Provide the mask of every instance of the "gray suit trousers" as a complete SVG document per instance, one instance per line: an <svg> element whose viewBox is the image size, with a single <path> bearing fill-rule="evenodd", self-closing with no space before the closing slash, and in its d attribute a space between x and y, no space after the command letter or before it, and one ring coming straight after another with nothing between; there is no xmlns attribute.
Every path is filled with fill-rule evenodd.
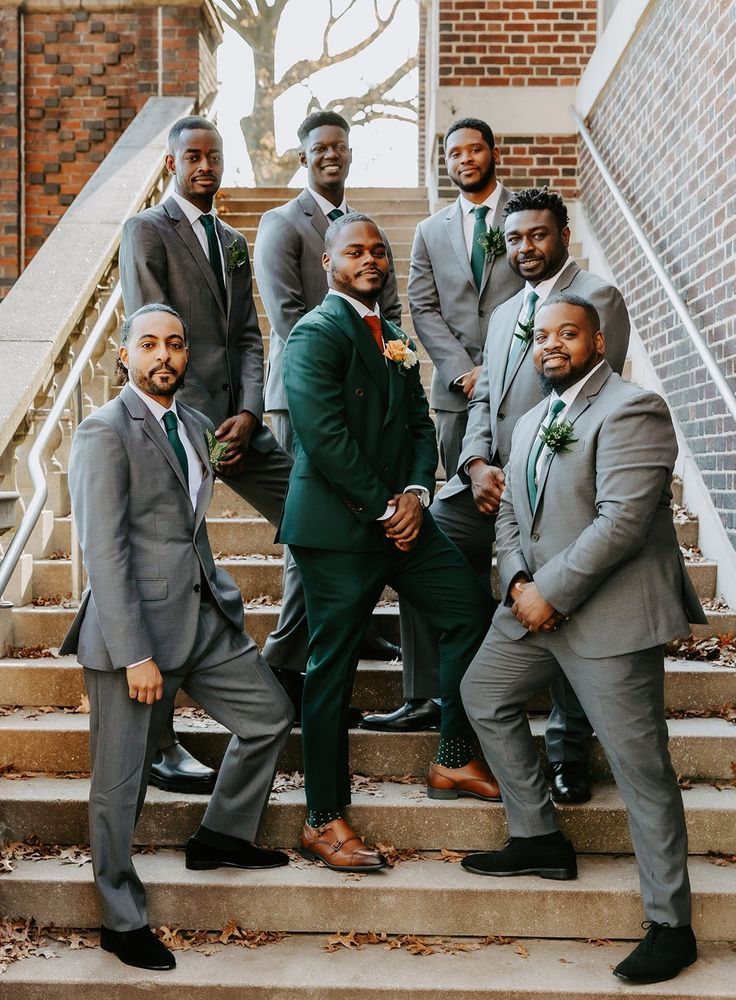
<svg viewBox="0 0 736 1000"><path fill-rule="evenodd" d="M467 406L459 411L434 410L434 415L436 430L438 450L441 464L447 480L451 479L457 473L462 446L468 419ZM465 399L460 392L461 398Z"/></svg>
<svg viewBox="0 0 736 1000"><path fill-rule="evenodd" d="M500 785L511 837L526 837L550 834L559 827L524 710L526 702L545 688L555 675L563 672L572 685L599 738L627 810L630 833L639 868L641 891L646 919L681 926L690 923L691 898L687 866L687 836L682 799L670 758L664 707L664 660L662 647L593 660L576 655L565 638L564 625L556 633L538 633L513 641L493 625L461 683L462 699L485 756Z"/></svg>
<svg viewBox="0 0 736 1000"><path fill-rule="evenodd" d="M95 882L101 898L103 924L111 930L130 931L148 923L145 891L130 858L134 829L145 799L148 773L162 727L166 724L177 690L181 687L206 711L233 734L222 763L216 784L202 822L211 830L253 841L272 783L278 756L290 730L292 715L291 704L249 636L238 632L213 604L201 602L196 643L188 662L176 671L164 673L164 698L151 706L129 699L125 671L83 670L90 699L90 750L92 771L89 807L90 838Z"/></svg>

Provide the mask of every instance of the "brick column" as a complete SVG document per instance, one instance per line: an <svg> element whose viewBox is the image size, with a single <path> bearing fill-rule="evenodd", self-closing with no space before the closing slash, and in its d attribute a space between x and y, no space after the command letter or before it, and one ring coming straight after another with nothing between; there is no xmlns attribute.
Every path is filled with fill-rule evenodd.
<svg viewBox="0 0 736 1000"><path fill-rule="evenodd" d="M12 46L3 47L3 112L0 141L6 154L0 176L0 287L8 288L18 274L18 264L26 265L129 123L151 96L192 96L203 107L212 99L215 87L215 51L221 39L221 20L209 0L183 0L171 5L157 5L154 0L130 0L96 5L96 0L67 1L26 0L22 7L0 7L2 40L22 23L23 43L13 94L9 93L13 73ZM21 229L19 179L6 176L19 156L18 118L24 134L23 190L25 207L23 247L10 245L11 230ZM13 99L18 108L14 133L9 108ZM25 91L22 110L20 104L18 81L22 76ZM15 186L14 210L5 221Z"/></svg>
<svg viewBox="0 0 736 1000"><path fill-rule="evenodd" d="M19 227L20 191L20 21L17 7L0 7L0 99L2 106L0 113L0 299L4 295L17 276L20 264L20 238Z"/></svg>

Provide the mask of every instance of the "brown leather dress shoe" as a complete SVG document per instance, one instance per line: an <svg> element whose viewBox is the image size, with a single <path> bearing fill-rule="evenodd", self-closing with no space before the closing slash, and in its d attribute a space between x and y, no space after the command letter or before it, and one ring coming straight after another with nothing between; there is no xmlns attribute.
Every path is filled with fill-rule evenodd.
<svg viewBox="0 0 736 1000"><path fill-rule="evenodd" d="M475 758L461 768L449 768L431 762L427 777L427 793L429 798L438 799L455 799L459 797L472 797L488 801L502 801L498 784L484 761Z"/></svg>
<svg viewBox="0 0 736 1000"><path fill-rule="evenodd" d="M337 871L348 872L362 872L379 870L387 867L387 859L378 851L367 848L363 840L344 819L336 819L318 829L304 823L300 841L302 855L309 860L320 860L328 867Z"/></svg>

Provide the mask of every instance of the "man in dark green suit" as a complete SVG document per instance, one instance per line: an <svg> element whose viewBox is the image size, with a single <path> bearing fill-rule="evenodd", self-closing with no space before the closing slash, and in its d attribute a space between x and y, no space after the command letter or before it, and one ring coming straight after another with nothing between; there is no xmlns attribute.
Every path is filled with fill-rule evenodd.
<svg viewBox="0 0 736 1000"><path fill-rule="evenodd" d="M479 754L458 693L460 681L482 639L490 617L489 601L466 560L426 513L434 485L437 456L434 431L414 352L403 333L379 314L376 304L389 270L386 246L378 227L365 215L351 214L334 221L326 233L324 263L330 289L324 302L296 323L284 351L284 379L294 435L295 457L278 540L289 545L303 577L311 644L302 707L305 783L309 811L301 839L302 851L335 869L365 871L386 866L385 857L367 847L342 816L350 800L347 730L341 722L348 707L360 646L376 602L388 582L442 629L441 652L442 720L440 748L428 776L429 795L445 799L469 794L496 800L499 788Z"/></svg>

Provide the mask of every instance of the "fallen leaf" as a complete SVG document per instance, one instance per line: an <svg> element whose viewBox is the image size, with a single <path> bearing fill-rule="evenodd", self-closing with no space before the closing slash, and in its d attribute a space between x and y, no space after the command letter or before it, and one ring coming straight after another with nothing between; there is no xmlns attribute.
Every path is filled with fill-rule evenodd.
<svg viewBox="0 0 736 1000"><path fill-rule="evenodd" d="M529 957L529 952L523 943L518 943L515 948L515 953L526 959Z"/></svg>
<svg viewBox="0 0 736 1000"><path fill-rule="evenodd" d="M466 855L466 852L461 852L453 851L448 849L442 848L440 852L440 861L451 863L458 863L463 860Z"/></svg>

